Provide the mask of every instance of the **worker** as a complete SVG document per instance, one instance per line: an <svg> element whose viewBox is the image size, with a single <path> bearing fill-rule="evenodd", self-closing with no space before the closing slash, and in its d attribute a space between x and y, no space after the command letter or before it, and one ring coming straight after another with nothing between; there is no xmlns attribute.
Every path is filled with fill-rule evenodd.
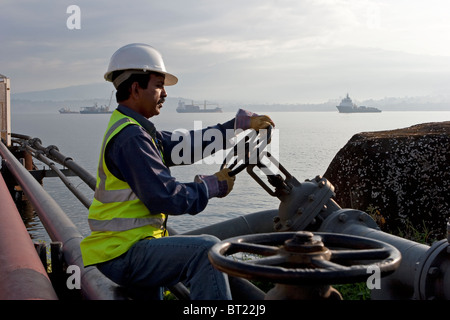
<svg viewBox="0 0 450 320"><path fill-rule="evenodd" d="M120 48L112 55L105 77L106 81L111 81L116 89L117 107L112 114L103 139L99 160L94 198L89 210L88 220L91 232L81 243L82 258L85 266L95 265L108 278L129 290L131 296L136 299L162 299L161 290L181 282L190 289L190 299L227 300L232 298L227 275L212 267L207 257L208 249L220 240L212 235L169 235L167 229L168 215L197 214L204 210L209 199L226 197L233 188L235 177L230 177L228 167L212 175L198 175L192 182L184 183L178 182L171 174L169 167L174 165L171 154L174 147L180 141L172 141L170 132L157 130L149 118L159 115L167 94L164 87L178 83L178 78L166 70L161 54L154 48L145 44L133 43ZM259 130L274 124L268 116L260 116L241 109L235 119L202 130L215 129L223 133L225 147L226 130L251 129ZM203 149L211 142L203 142Z"/></svg>

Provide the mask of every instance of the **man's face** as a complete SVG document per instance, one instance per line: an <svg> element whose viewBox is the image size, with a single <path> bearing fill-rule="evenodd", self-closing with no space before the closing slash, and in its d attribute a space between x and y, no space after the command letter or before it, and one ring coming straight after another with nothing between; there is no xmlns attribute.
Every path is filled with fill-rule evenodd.
<svg viewBox="0 0 450 320"><path fill-rule="evenodd" d="M140 92L140 108L141 114L147 118L149 118L160 114L160 108L162 108L164 102L167 95L164 87L164 83L165 79L164 75L159 75L151 74L147 89L139 88Z"/></svg>

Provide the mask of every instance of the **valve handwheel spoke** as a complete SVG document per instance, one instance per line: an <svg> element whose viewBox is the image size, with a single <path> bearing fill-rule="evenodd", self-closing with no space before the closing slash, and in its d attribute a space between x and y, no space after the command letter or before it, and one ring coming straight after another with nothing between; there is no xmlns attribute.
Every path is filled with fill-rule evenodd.
<svg viewBox="0 0 450 320"><path fill-rule="evenodd" d="M320 258L315 258L317 259L312 259L312 263L315 268L327 269L332 270L345 270L345 266L342 265L331 261Z"/></svg>
<svg viewBox="0 0 450 320"><path fill-rule="evenodd" d="M331 250L332 256L332 260L369 260L384 259L389 256L389 251L383 248L378 249L374 249L352 250Z"/></svg>
<svg viewBox="0 0 450 320"><path fill-rule="evenodd" d="M229 255L235 253L239 252L243 252L267 256L276 254L278 252L278 248L275 246L271 246L260 244L251 243L245 242L232 242L228 248L227 247L227 252Z"/></svg>

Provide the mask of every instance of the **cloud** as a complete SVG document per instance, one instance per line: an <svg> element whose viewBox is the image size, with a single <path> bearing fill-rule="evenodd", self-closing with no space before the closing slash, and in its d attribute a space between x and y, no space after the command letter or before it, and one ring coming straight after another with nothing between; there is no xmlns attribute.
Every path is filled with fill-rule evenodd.
<svg viewBox="0 0 450 320"><path fill-rule="evenodd" d="M101 82L110 57L120 46L134 42L146 42L161 50L168 69L180 77L180 84L169 89L170 94L202 99L238 99L272 102L295 102L322 101L352 89L361 94L361 99L422 92L442 91L449 79L450 23L446 16L450 4L442 0L421 1L323 0L243 0L169 0L161 2L138 0L127 2L112 0L17 1L5 0L0 13L0 73L10 76L13 89L22 92ZM68 30L66 24L69 15L65 10L73 3L81 8L81 30Z"/></svg>

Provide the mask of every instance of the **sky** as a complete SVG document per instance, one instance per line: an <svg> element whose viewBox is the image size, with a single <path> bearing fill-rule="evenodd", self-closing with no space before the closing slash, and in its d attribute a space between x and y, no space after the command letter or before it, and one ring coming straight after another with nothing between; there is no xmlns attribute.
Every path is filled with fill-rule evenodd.
<svg viewBox="0 0 450 320"><path fill-rule="evenodd" d="M358 100L391 97L441 95L450 97L450 1L446 0L196 0L133 0L127 1L107 0L85 1L69 0L2 0L0 8L0 73L10 78L13 93L44 90L79 85L102 83L110 57L121 46L134 42L149 43L162 53L167 70L180 78L177 85L166 88L169 96L205 100L222 100L267 103L319 103L345 96L347 92ZM67 9L73 4L79 7L79 28L74 28L74 12Z"/></svg>

